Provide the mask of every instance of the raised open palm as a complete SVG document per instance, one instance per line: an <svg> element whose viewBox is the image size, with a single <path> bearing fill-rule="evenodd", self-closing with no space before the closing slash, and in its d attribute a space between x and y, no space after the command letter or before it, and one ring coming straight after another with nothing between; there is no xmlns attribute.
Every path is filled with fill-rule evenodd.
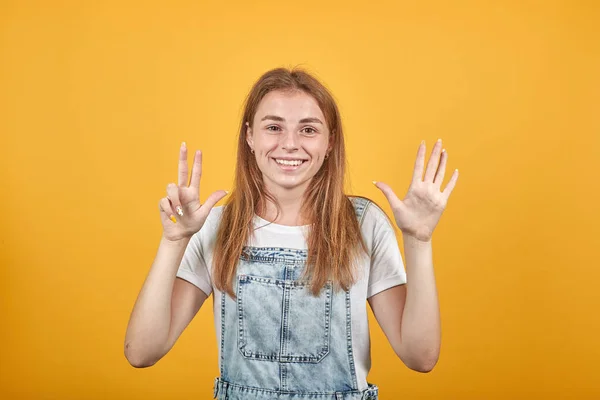
<svg viewBox="0 0 600 400"><path fill-rule="evenodd" d="M448 157L448 153L442 147L442 142L440 138L434 145L430 158L425 171L425 156L426 148L424 140L420 145L418 150L413 173L413 178L408 191L403 200L399 199L389 185L382 182L375 182L376 186L381 190L386 197L392 209L397 225L402 232L423 241L430 241L433 233L447 205L450 196L455 187L458 177L458 169L455 169L445 189L441 192L441 186L444 179ZM425 173L423 178L424 169Z"/></svg>
<svg viewBox="0 0 600 400"><path fill-rule="evenodd" d="M159 203L160 216L163 227L163 235L166 239L174 241L191 237L201 229L210 211L218 201L222 199L228 192L221 190L212 193L202 205L200 201L200 180L202 173L202 154L200 150L195 152L194 161L190 179L188 173L187 148L184 141L180 148L178 167L178 184L172 183L167 184L167 196L161 199Z"/></svg>

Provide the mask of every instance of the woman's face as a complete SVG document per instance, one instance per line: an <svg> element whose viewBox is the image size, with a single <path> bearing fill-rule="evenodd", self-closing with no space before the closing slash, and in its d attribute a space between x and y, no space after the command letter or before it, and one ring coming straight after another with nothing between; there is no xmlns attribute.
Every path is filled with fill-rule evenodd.
<svg viewBox="0 0 600 400"><path fill-rule="evenodd" d="M323 114L315 99L306 93L298 91L292 92L272 91L263 97L257 109L252 127L246 121L247 129L247 143L253 151L259 168L262 172L266 188L272 193L279 193L283 190L291 190L296 189L303 193L312 179L322 166L325 157L331 149L330 143L330 134Z"/></svg>

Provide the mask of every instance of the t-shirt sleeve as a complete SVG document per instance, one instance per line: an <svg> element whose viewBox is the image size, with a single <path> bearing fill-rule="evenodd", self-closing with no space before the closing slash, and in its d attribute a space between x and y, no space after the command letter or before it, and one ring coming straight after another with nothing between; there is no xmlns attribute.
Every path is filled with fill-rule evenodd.
<svg viewBox="0 0 600 400"><path fill-rule="evenodd" d="M402 257L394 229L383 210L373 203L370 203L366 210L365 223L369 224L368 230L372 235L371 268L370 269L367 293L367 298L372 296L391 287L407 283L407 278Z"/></svg>
<svg viewBox="0 0 600 400"><path fill-rule="evenodd" d="M212 293L212 285L203 249L202 236L203 227L199 232L193 235L188 244L177 272L176 276L189 282L196 286L208 296Z"/></svg>

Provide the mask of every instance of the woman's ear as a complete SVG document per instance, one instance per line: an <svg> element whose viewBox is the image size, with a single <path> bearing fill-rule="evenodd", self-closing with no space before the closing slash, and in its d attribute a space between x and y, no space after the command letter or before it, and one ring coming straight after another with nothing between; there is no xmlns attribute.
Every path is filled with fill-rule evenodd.
<svg viewBox="0 0 600 400"><path fill-rule="evenodd" d="M252 129L249 124L248 122L245 123L246 127L246 140L251 149L253 148L253 140Z"/></svg>

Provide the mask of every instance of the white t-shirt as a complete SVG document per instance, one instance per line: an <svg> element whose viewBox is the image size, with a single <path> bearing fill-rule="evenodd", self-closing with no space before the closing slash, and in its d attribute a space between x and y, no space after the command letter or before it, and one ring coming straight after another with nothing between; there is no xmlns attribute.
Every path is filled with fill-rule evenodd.
<svg viewBox="0 0 600 400"><path fill-rule="evenodd" d="M383 211L372 202L368 202L361 225L361 231L371 257L364 255L361 260L362 277L350 288L353 350L359 391L367 388L366 378L371 366L369 329L366 299L384 290L407 282L403 261L394 230ZM195 285L209 296L213 292L213 310L220 366L221 300L222 292L215 288L212 281L212 265L214 244L223 206L219 206L212 209L202 229L192 237L185 252L176 276ZM254 231L254 236L249 245L257 247L277 247L297 249L307 249L305 238L307 226L288 226L271 223L255 215L254 220L255 227L262 227Z"/></svg>

